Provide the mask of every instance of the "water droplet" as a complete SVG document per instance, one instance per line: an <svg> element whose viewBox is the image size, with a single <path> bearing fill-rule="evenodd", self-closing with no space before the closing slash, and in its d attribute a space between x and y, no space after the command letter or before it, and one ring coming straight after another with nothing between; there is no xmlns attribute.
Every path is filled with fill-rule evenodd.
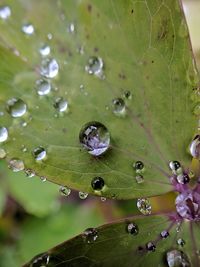
<svg viewBox="0 0 200 267"><path fill-rule="evenodd" d="M24 170L24 162L22 160L15 158L14 158L10 160L9 163L8 167L14 172L18 172Z"/></svg>
<svg viewBox="0 0 200 267"><path fill-rule="evenodd" d="M169 232L167 230L163 230L160 234L161 238L167 238L169 236Z"/></svg>
<svg viewBox="0 0 200 267"><path fill-rule="evenodd" d="M180 237L177 241L177 244L182 247L185 245L185 241L181 238Z"/></svg>
<svg viewBox="0 0 200 267"><path fill-rule="evenodd" d="M127 90L125 92L124 90L123 96L124 98L129 100L132 99L132 95L131 91Z"/></svg>
<svg viewBox="0 0 200 267"><path fill-rule="evenodd" d="M138 226L134 223L129 223L127 226L127 232L132 235L137 235L139 231Z"/></svg>
<svg viewBox="0 0 200 267"><path fill-rule="evenodd" d="M85 230L82 235L83 239L86 243L91 243L95 242L98 237L98 233L96 229L94 228L89 228Z"/></svg>
<svg viewBox="0 0 200 267"><path fill-rule="evenodd" d="M197 104L194 109L193 111L194 115L199 116L200 114L200 104Z"/></svg>
<svg viewBox="0 0 200 267"><path fill-rule="evenodd" d="M8 131L6 127L4 127L0 126L0 142L5 142L8 138Z"/></svg>
<svg viewBox="0 0 200 267"><path fill-rule="evenodd" d="M50 46L49 46L45 44L45 45L42 46L39 50L40 55L44 57L48 56L50 54L51 50Z"/></svg>
<svg viewBox="0 0 200 267"><path fill-rule="evenodd" d="M189 262L188 258L184 252L174 249L175 250L168 251L166 255L166 259L169 267L189 267L191 266Z"/></svg>
<svg viewBox="0 0 200 267"><path fill-rule="evenodd" d="M23 116L26 112L27 111L27 107L26 103L22 100L17 98L13 98L7 101L7 110L10 115L15 118Z"/></svg>
<svg viewBox="0 0 200 267"><path fill-rule="evenodd" d="M31 265L29 266L32 267L47 267L49 265L50 259L50 255L46 254L41 254L35 258L34 259Z"/></svg>
<svg viewBox="0 0 200 267"><path fill-rule="evenodd" d="M150 241L150 243L149 241L146 245L146 248L148 251L155 252L156 248L155 244L154 243Z"/></svg>
<svg viewBox="0 0 200 267"><path fill-rule="evenodd" d="M27 177L31 178L35 176L35 172L31 169L25 169L25 173Z"/></svg>
<svg viewBox="0 0 200 267"><path fill-rule="evenodd" d="M40 70L40 74L45 77L48 78L53 78L57 76L59 70L59 66L56 60L57 59L44 59L42 62L41 68Z"/></svg>
<svg viewBox="0 0 200 267"><path fill-rule="evenodd" d="M136 173L140 173L144 172L144 163L140 161L136 161L133 165L134 170L135 168Z"/></svg>
<svg viewBox="0 0 200 267"><path fill-rule="evenodd" d="M144 182L144 178L143 175L139 174L135 176L136 181L139 185L140 184Z"/></svg>
<svg viewBox="0 0 200 267"><path fill-rule="evenodd" d="M53 36L50 32L49 34L48 32L47 37L49 40L52 40Z"/></svg>
<svg viewBox="0 0 200 267"><path fill-rule="evenodd" d="M80 142L83 146L88 152L89 153L94 156L99 156L106 152L108 150L110 143L110 134L108 130L104 125L99 122L93 121L94 122L90 122L84 125L79 134L79 138Z"/></svg>
<svg viewBox="0 0 200 267"><path fill-rule="evenodd" d="M55 99L54 105L55 109L59 112L64 112L68 110L68 104L67 99L66 101L63 97L59 97Z"/></svg>
<svg viewBox="0 0 200 267"><path fill-rule="evenodd" d="M75 31L75 24L74 23L70 23L67 28L67 31L70 33L74 33Z"/></svg>
<svg viewBox="0 0 200 267"><path fill-rule="evenodd" d="M92 75L93 74L98 76L102 74L104 64L102 58L94 56L93 56L89 58L88 63L85 67L86 72L87 72Z"/></svg>
<svg viewBox="0 0 200 267"><path fill-rule="evenodd" d="M0 7L0 18L3 20L7 20L11 15L11 10L9 6L4 6Z"/></svg>
<svg viewBox="0 0 200 267"><path fill-rule="evenodd" d="M37 94L41 96L46 95L48 95L49 94L51 90L51 86L50 82L42 79L41 79L37 81L36 80L37 90Z"/></svg>
<svg viewBox="0 0 200 267"><path fill-rule="evenodd" d="M100 177L94 177L92 180L91 185L93 189L98 191L102 190L105 184L104 179Z"/></svg>
<svg viewBox="0 0 200 267"><path fill-rule="evenodd" d="M178 183L181 184L185 184L189 183L190 179L188 175L189 174L179 174L176 178Z"/></svg>
<svg viewBox="0 0 200 267"><path fill-rule="evenodd" d="M105 202L107 200L106 197L102 197L100 198L102 202Z"/></svg>
<svg viewBox="0 0 200 267"><path fill-rule="evenodd" d="M40 161L44 159L45 159L47 154L45 149L42 147L40 146L38 147L33 150L33 154L34 158L38 161Z"/></svg>
<svg viewBox="0 0 200 267"><path fill-rule="evenodd" d="M27 35L29 35L29 36L33 34L35 30L33 25L29 23L25 24L22 26L22 32Z"/></svg>
<svg viewBox="0 0 200 267"><path fill-rule="evenodd" d="M145 215L149 215L151 214L151 210L152 208L150 202L147 198L139 198L137 201L137 207L140 212Z"/></svg>
<svg viewBox="0 0 200 267"><path fill-rule="evenodd" d="M177 161L171 161L169 164L169 168L171 169L173 174L178 175L176 174L182 173L182 169L181 164Z"/></svg>
<svg viewBox="0 0 200 267"><path fill-rule="evenodd" d="M88 193L82 192L80 190L79 194L79 198L83 200L84 200L88 197Z"/></svg>
<svg viewBox="0 0 200 267"><path fill-rule="evenodd" d="M200 135L196 135L192 142L191 142L190 146L189 150L190 148L190 152L192 156L193 157L199 159L200 159Z"/></svg>
<svg viewBox="0 0 200 267"><path fill-rule="evenodd" d="M71 193L71 189L65 186L61 186L59 190L60 193L64 196L68 197Z"/></svg>
<svg viewBox="0 0 200 267"><path fill-rule="evenodd" d="M126 108L124 100L121 98L117 98L112 100L112 105L113 113L116 115L120 116L124 116L126 113Z"/></svg>
<svg viewBox="0 0 200 267"><path fill-rule="evenodd" d="M0 159L2 159L6 157L6 151L2 148L0 148Z"/></svg>

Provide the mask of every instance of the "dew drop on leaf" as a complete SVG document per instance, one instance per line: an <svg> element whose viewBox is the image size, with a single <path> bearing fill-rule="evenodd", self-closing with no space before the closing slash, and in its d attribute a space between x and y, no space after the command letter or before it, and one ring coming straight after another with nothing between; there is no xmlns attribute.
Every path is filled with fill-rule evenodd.
<svg viewBox="0 0 200 267"><path fill-rule="evenodd" d="M11 15L11 10L9 6L1 6L0 9L0 18L3 20L7 20Z"/></svg>
<svg viewBox="0 0 200 267"><path fill-rule="evenodd" d="M42 46L39 50L40 55L43 57L45 57L49 55L51 51L51 50L50 46L49 46L45 44L45 45Z"/></svg>
<svg viewBox="0 0 200 267"><path fill-rule="evenodd" d="M51 90L51 86L50 82L42 79L41 79L37 81L36 82L37 90L37 94L41 96L46 95L48 95L49 94Z"/></svg>
<svg viewBox="0 0 200 267"><path fill-rule="evenodd" d="M185 184L189 183L190 179L188 175L189 174L184 173L183 174L179 174L176 178L178 183L181 184Z"/></svg>
<svg viewBox="0 0 200 267"><path fill-rule="evenodd" d="M160 234L161 238L165 239L166 238L169 236L169 232L167 230L163 230Z"/></svg>
<svg viewBox="0 0 200 267"><path fill-rule="evenodd" d="M27 111L27 107L26 103L22 100L17 98L12 98L7 101L7 105L6 107L8 112L11 116L15 118L23 116L26 112Z"/></svg>
<svg viewBox="0 0 200 267"><path fill-rule="evenodd" d="M75 24L74 23L70 23L67 28L67 31L70 33L74 33L75 31Z"/></svg>
<svg viewBox="0 0 200 267"><path fill-rule="evenodd" d="M94 228L89 228L85 230L82 235L83 240L87 243L91 243L95 242L98 237L98 233L96 229Z"/></svg>
<svg viewBox="0 0 200 267"><path fill-rule="evenodd" d="M139 198L137 201L137 207L140 212L145 215L150 215L151 213L152 208L150 202L147 198Z"/></svg>
<svg viewBox="0 0 200 267"><path fill-rule="evenodd" d="M169 164L169 168L171 169L172 173L178 175L176 174L182 173L182 171L181 164L177 161L171 161Z"/></svg>
<svg viewBox="0 0 200 267"><path fill-rule="evenodd" d="M124 116L126 112L126 106L124 100L121 98L115 98L117 99L113 99L112 102L112 109L114 114L118 116Z"/></svg>
<svg viewBox="0 0 200 267"><path fill-rule="evenodd" d="M168 264L168 267L189 267L191 266L189 262L188 258L184 252L174 249L175 250L168 251L166 255L166 259Z"/></svg>
<svg viewBox="0 0 200 267"><path fill-rule="evenodd" d="M86 72L88 72L90 74L94 74L98 76L102 74L104 64L102 58L94 56L93 56L89 58L88 61L87 65L85 67Z"/></svg>
<svg viewBox="0 0 200 267"><path fill-rule="evenodd" d="M33 34L35 30L33 25L29 23L25 24L22 26L22 32L27 35L29 35L29 36Z"/></svg>
<svg viewBox="0 0 200 267"><path fill-rule="evenodd" d="M106 197L102 197L100 198L102 202L105 202L106 201Z"/></svg>
<svg viewBox="0 0 200 267"><path fill-rule="evenodd" d="M31 169L25 169L25 173L27 177L31 178L35 176L35 172Z"/></svg>
<svg viewBox="0 0 200 267"><path fill-rule="evenodd" d="M178 238L180 239L177 239L177 245L181 246L182 248L185 244L185 242L182 238Z"/></svg>
<svg viewBox="0 0 200 267"><path fill-rule="evenodd" d="M50 261L50 255L46 254L41 254L43 255L36 256L38 257L34 259L31 265L31 267L47 267L49 265Z"/></svg>
<svg viewBox="0 0 200 267"><path fill-rule="evenodd" d="M88 197L88 193L86 193L81 191L77 194L79 194L79 198L82 200L84 200Z"/></svg>
<svg viewBox="0 0 200 267"><path fill-rule="evenodd" d="M144 163L141 161L135 161L137 162L133 163L133 167L136 172L136 173L140 173L144 172Z"/></svg>
<svg viewBox="0 0 200 267"><path fill-rule="evenodd" d="M134 223L129 223L127 226L127 232L132 235L137 235L139 231L138 226Z"/></svg>
<svg viewBox="0 0 200 267"><path fill-rule="evenodd" d="M71 189L65 186L61 186L59 189L59 191L61 194L62 195L68 197L71 193Z"/></svg>
<svg viewBox="0 0 200 267"><path fill-rule="evenodd" d="M199 159L200 159L200 135L196 135L192 142L191 143L189 149L190 149L190 153L192 156L193 157Z"/></svg>
<svg viewBox="0 0 200 267"><path fill-rule="evenodd" d="M6 151L2 148L0 148L0 159L2 159L6 157Z"/></svg>
<svg viewBox="0 0 200 267"><path fill-rule="evenodd" d="M44 176L40 176L40 180L43 182L46 182L47 180L48 179Z"/></svg>
<svg viewBox="0 0 200 267"><path fill-rule="evenodd" d="M154 243L150 241L150 243L149 241L146 245L146 249L149 251L154 252L156 249L156 247Z"/></svg>
<svg viewBox="0 0 200 267"><path fill-rule="evenodd" d="M56 99L54 103L54 108L59 112L64 112L68 110L68 104L67 100L63 99L65 98L59 97L57 98Z"/></svg>
<svg viewBox="0 0 200 267"><path fill-rule="evenodd" d="M131 91L126 90L125 92L124 90L123 96L124 98L129 100L132 99L132 95Z"/></svg>
<svg viewBox="0 0 200 267"><path fill-rule="evenodd" d="M24 170L24 162L22 160L15 158L14 158L10 160L8 166L13 172L18 172Z"/></svg>
<svg viewBox="0 0 200 267"><path fill-rule="evenodd" d="M44 159L45 159L47 154L45 149L41 146L38 147L33 150L33 154L34 158L38 161L40 161Z"/></svg>
<svg viewBox="0 0 200 267"><path fill-rule="evenodd" d="M100 177L94 177L92 180L91 185L94 190L98 191L102 190L105 184L104 179Z"/></svg>
<svg viewBox="0 0 200 267"><path fill-rule="evenodd" d="M135 177L137 183L140 184L144 182L144 178L143 175L139 174L138 173Z"/></svg>
<svg viewBox="0 0 200 267"><path fill-rule="evenodd" d="M0 126L0 142L5 142L8 138L8 131L6 127Z"/></svg>
<svg viewBox="0 0 200 267"><path fill-rule="evenodd" d="M108 150L110 143L110 134L108 130L104 125L99 122L94 121L88 123L83 126L79 134L79 141L88 152L89 153L94 156L99 156L106 152Z"/></svg>
<svg viewBox="0 0 200 267"><path fill-rule="evenodd" d="M44 59L42 62L40 72L41 75L47 78L55 78L57 75L59 70L59 66L55 58L51 59L47 58L49 59Z"/></svg>

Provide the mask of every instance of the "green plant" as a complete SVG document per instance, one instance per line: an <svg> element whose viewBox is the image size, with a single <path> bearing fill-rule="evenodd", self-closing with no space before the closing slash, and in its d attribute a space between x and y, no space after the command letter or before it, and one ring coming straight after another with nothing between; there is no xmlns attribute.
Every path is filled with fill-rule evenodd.
<svg viewBox="0 0 200 267"><path fill-rule="evenodd" d="M82 234L35 258L25 266L183 266L199 266L199 214L200 196L198 181L199 169L199 151L200 135L198 135L199 103L199 78L191 50L188 31L179 0L113 1L78 1L51 1L11 0L7 3L13 15L3 18L0 27L1 32L0 47L1 60L0 65L0 106L1 110L0 125L1 157L6 159L11 169L15 172L23 170L30 176L36 175L60 185L68 192L69 188L106 198L127 200L138 198L137 205L143 215L134 216L119 223L106 225L97 229L91 228ZM176 211L165 213L151 214L151 204L147 197L164 194L172 191L177 192ZM0 12L5 13L5 6ZM191 158L195 158L192 166Z"/></svg>

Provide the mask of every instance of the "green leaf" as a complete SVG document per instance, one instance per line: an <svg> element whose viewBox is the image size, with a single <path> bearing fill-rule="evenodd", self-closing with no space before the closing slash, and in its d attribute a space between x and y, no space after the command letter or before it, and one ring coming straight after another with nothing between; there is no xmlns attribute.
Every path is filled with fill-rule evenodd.
<svg viewBox="0 0 200 267"><path fill-rule="evenodd" d="M197 249L199 246L199 230L196 223L183 222L182 225L177 228L176 222L173 223L168 216L154 215L145 218L141 216L134 217L130 221L107 225L101 227L97 229L97 236L95 241L88 243L88 240L93 240L85 238L84 233L66 242L59 245L43 254L41 254L33 259L30 263L28 263L23 267L33 266L36 267L43 263L45 266L45 261L49 255L49 261L48 266L64 266L85 266L92 267L101 266L105 267L120 266L128 267L133 266L137 267L142 266L158 266L162 267L171 266L199 266L199 258L197 255ZM167 253L173 250L183 251L191 265L168 265L166 258ZM129 223L134 223L138 228L138 234L131 234L127 232L127 227ZM148 242L153 242L156 247L154 251L147 251L146 246ZM160 233L165 230L168 230L169 236L165 238L161 238ZM177 244L178 238L182 238L186 243L182 246ZM197 242L196 245L196 249L194 246L194 235Z"/></svg>
<svg viewBox="0 0 200 267"><path fill-rule="evenodd" d="M12 11L11 17L0 23L1 38L0 61L0 109L5 113L0 118L0 124L8 128L10 138L1 145L7 151L7 159L16 158L23 160L25 167L33 170L40 176L45 176L50 181L79 190L112 198L127 199L143 196L157 195L173 190L169 180L170 172L168 168L169 161L178 159L185 168L189 167L191 156L187 153L187 148L197 127L197 118L193 115L194 104L191 99L193 88L197 86L199 77L194 66L186 23L178 0L118 1L79 0L59 1L17 1L8 1ZM92 157L79 143L79 133L84 124L92 121L98 121L107 127L111 136L110 149L100 157ZM58 76L52 80L52 92L46 96L37 96L35 81L40 78L39 72L41 61L38 51L43 43L50 45L52 52L51 57L56 59L60 67ZM13 97L22 99L28 106L27 114L15 119L5 110L6 102ZM105 66L103 72L106 78L88 74L85 68L91 56L102 57ZM117 116L113 111L112 99L123 98L126 90L131 91L132 99L124 99L126 106L124 116ZM137 184L132 164L140 159L145 165L144 184ZM60 96L68 101L69 111L60 113L55 110L55 100ZM39 162L35 160L32 153L34 149L41 146L47 151L47 159ZM105 184L103 190L94 192L90 181L97 176L103 177ZM31 22L36 29L34 35L26 36L21 29L23 24ZM70 23L74 23L75 31L69 32ZM23 152L24 146L27 152Z"/></svg>

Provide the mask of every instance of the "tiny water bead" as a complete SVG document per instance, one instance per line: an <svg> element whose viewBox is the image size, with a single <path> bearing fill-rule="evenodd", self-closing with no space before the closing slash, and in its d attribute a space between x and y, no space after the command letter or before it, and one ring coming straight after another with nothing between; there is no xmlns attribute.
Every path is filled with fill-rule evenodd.
<svg viewBox="0 0 200 267"><path fill-rule="evenodd" d="M134 223L129 223L127 226L127 232L132 235L137 235L139 232L138 226Z"/></svg>
<svg viewBox="0 0 200 267"><path fill-rule="evenodd" d="M31 178L35 176L36 175L34 171L31 169L25 169L25 173L27 177Z"/></svg>
<svg viewBox="0 0 200 267"><path fill-rule="evenodd" d="M166 238L169 236L169 232L167 230L163 230L160 234L161 238L165 239Z"/></svg>
<svg viewBox="0 0 200 267"><path fill-rule="evenodd" d="M10 160L8 166L13 172L18 172L24 170L24 162L21 160L17 158L14 158Z"/></svg>
<svg viewBox="0 0 200 267"><path fill-rule="evenodd" d="M100 177L94 177L91 183L92 188L97 191L98 191L102 190L105 184L104 179Z"/></svg>
<svg viewBox="0 0 200 267"><path fill-rule="evenodd" d="M66 100L62 97L58 97L57 99L56 97L54 104L54 108L59 112L64 112L68 110L68 101Z"/></svg>
<svg viewBox="0 0 200 267"><path fill-rule="evenodd" d="M126 106L124 100L121 98L115 98L117 99L113 99L112 102L112 109L114 114L120 116L124 116L126 112Z"/></svg>
<svg viewBox="0 0 200 267"><path fill-rule="evenodd" d="M47 180L48 179L44 176L40 176L40 180L43 182L46 182Z"/></svg>
<svg viewBox="0 0 200 267"><path fill-rule="evenodd" d="M67 28L67 31L70 33L74 33L75 31L75 24L74 23L70 23Z"/></svg>
<svg viewBox="0 0 200 267"><path fill-rule="evenodd" d="M30 36L30 35L34 34L34 32L35 30L33 25L29 23L25 24L22 26L22 32L25 34Z"/></svg>
<svg viewBox="0 0 200 267"><path fill-rule="evenodd" d="M135 179L138 184L140 184L144 182L144 178L143 175L139 174L135 176Z"/></svg>
<svg viewBox="0 0 200 267"><path fill-rule="evenodd" d="M68 197L71 193L71 189L65 186L61 186L59 189L59 192L64 196Z"/></svg>
<svg viewBox="0 0 200 267"><path fill-rule="evenodd" d="M45 267L49 266L50 260L50 255L46 254L41 254L35 258L30 266L33 267Z"/></svg>
<svg viewBox="0 0 200 267"><path fill-rule="evenodd" d="M81 191L77 194L79 194L79 198L82 200L84 200L88 197L88 193L86 193Z"/></svg>
<svg viewBox="0 0 200 267"><path fill-rule="evenodd" d="M101 74L103 69L104 65L102 58L94 56L93 56L88 59L88 63L85 67L86 72L87 72L92 75L92 74L99 75Z"/></svg>
<svg viewBox="0 0 200 267"><path fill-rule="evenodd" d="M59 69L59 66L55 58L51 59L47 58L49 59L44 59L42 62L40 72L41 75L47 78L50 78L51 79L56 77L58 73Z"/></svg>
<svg viewBox="0 0 200 267"><path fill-rule="evenodd" d="M0 148L0 159L1 159L5 158L7 153L6 152L3 148Z"/></svg>
<svg viewBox="0 0 200 267"><path fill-rule="evenodd" d="M189 148L190 152L190 153L192 156L193 157L199 159L200 159L200 135L196 135L192 142L191 143Z"/></svg>
<svg viewBox="0 0 200 267"><path fill-rule="evenodd" d="M87 229L83 232L82 237L85 242L89 244L95 242L98 237L98 233L96 229L94 228L89 228Z"/></svg>
<svg viewBox="0 0 200 267"><path fill-rule="evenodd" d="M147 198L139 198L137 201L137 207L140 212L144 215L150 215L151 213L152 208L150 202Z"/></svg>
<svg viewBox="0 0 200 267"><path fill-rule="evenodd" d="M88 152L89 153L94 156L99 156L106 152L108 149L110 145L110 134L108 130L102 123L94 121L90 122L88 122L88 123L84 125L80 131L79 136L79 140L82 145Z"/></svg>
<svg viewBox="0 0 200 267"><path fill-rule="evenodd" d="M185 253L179 250L174 249L172 250L167 252L166 256L166 260L168 265L168 267L190 267L191 265L188 259L188 258Z"/></svg>
<svg viewBox="0 0 200 267"><path fill-rule="evenodd" d="M0 143L5 142L8 138L8 131L6 127L0 126Z"/></svg>
<svg viewBox="0 0 200 267"><path fill-rule="evenodd" d="M38 161L40 161L44 159L45 159L47 154L45 149L41 146L38 147L33 150L33 154L34 158Z"/></svg>
<svg viewBox="0 0 200 267"><path fill-rule="evenodd" d="M148 251L155 252L156 248L155 244L154 243L150 241L150 243L149 241L146 245L146 248Z"/></svg>
<svg viewBox="0 0 200 267"><path fill-rule="evenodd" d="M182 172L181 164L177 161L171 161L169 164L169 166L171 170L174 174L177 174Z"/></svg>
<svg viewBox="0 0 200 267"><path fill-rule="evenodd" d="M27 106L25 102L21 99L16 98L12 98L7 101L7 105L6 107L8 112L11 116L15 118L23 116L26 112L27 110Z"/></svg>
<svg viewBox="0 0 200 267"><path fill-rule="evenodd" d="M177 213L183 218L189 220L196 220L196 221L200 220L200 195L198 191L190 189L187 190L177 196L175 202Z"/></svg>
<svg viewBox="0 0 200 267"><path fill-rule="evenodd" d="M0 19L5 20L7 20L11 15L11 10L9 6L1 6L0 9Z"/></svg>
<svg viewBox="0 0 200 267"><path fill-rule="evenodd" d="M186 174L182 173L184 174L179 174L176 178L178 183L181 184L185 184L189 183L190 179L188 175L189 174L184 173Z"/></svg>
<svg viewBox="0 0 200 267"><path fill-rule="evenodd" d="M144 170L144 163L140 161L135 161L137 162L133 163L133 168L135 169L136 173L142 173Z"/></svg>
<svg viewBox="0 0 200 267"><path fill-rule="evenodd" d="M182 248L185 244L185 242L182 238L178 238L180 239L177 239L177 245L181 246Z"/></svg>
<svg viewBox="0 0 200 267"><path fill-rule="evenodd" d="M36 87L37 85L36 91L37 89L37 94L41 96L47 95L49 94L51 90L51 86L50 82L46 80L41 79L37 81L36 82Z"/></svg>
<svg viewBox="0 0 200 267"><path fill-rule="evenodd" d="M132 99L132 95L131 91L126 90L125 92L124 90L123 97L126 99L130 99L128 100Z"/></svg>
<svg viewBox="0 0 200 267"><path fill-rule="evenodd" d="M49 46L45 44L45 45L42 46L39 50L40 55L43 57L45 57L49 55L51 51L51 50L50 46Z"/></svg>

